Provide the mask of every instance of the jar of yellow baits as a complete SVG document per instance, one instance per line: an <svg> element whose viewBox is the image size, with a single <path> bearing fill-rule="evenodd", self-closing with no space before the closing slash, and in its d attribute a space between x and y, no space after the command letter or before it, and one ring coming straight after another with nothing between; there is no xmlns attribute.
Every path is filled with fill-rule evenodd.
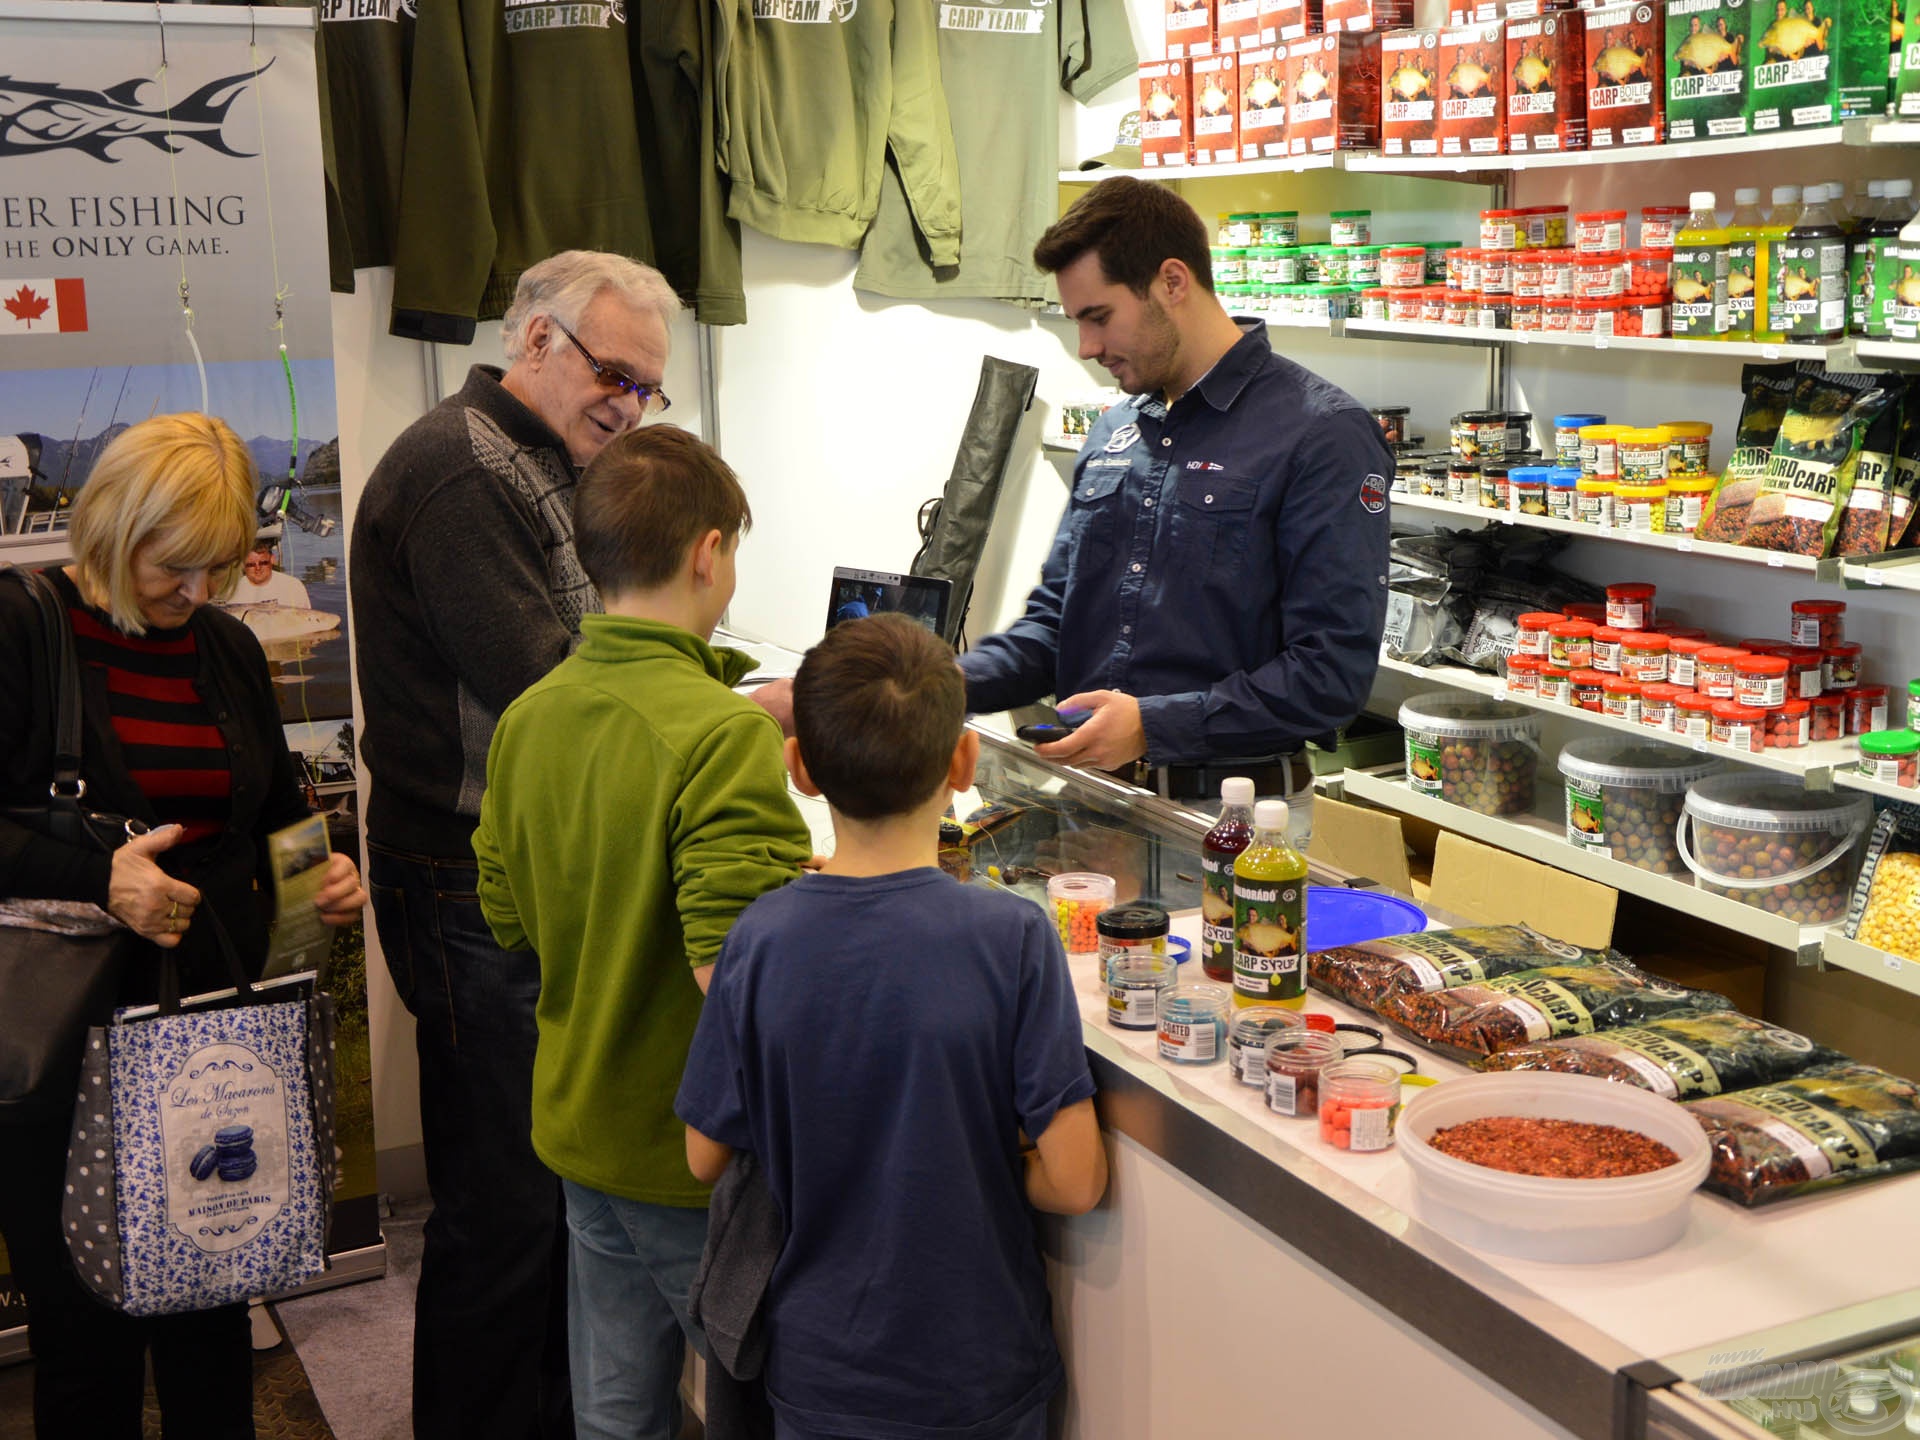
<svg viewBox="0 0 1920 1440"><path fill-rule="evenodd" d="M1644 533L1664 533L1666 528L1667 503L1669 495L1668 485L1660 482L1637 484L1622 480L1615 489L1613 519L1614 529Z"/></svg>
<svg viewBox="0 0 1920 1440"><path fill-rule="evenodd" d="M1669 432L1663 427L1627 428L1618 437L1619 479L1622 484L1645 486L1664 483L1667 477Z"/></svg>

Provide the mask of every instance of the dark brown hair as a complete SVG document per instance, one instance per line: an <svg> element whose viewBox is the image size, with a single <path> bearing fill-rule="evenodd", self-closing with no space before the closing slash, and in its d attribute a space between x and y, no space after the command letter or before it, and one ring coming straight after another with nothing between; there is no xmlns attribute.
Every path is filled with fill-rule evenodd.
<svg viewBox="0 0 1920 1440"><path fill-rule="evenodd" d="M835 811L855 819L874 820L909 812L926 801L944 781L965 719L965 682L948 645L932 632L901 614L884 614L841 623L807 653L796 674L793 692L795 734L808 773Z"/></svg>
<svg viewBox="0 0 1920 1440"><path fill-rule="evenodd" d="M1183 261L1201 287L1213 291L1209 232L1194 208L1164 185L1119 175L1095 186L1072 204L1067 213L1044 233L1034 249L1035 266L1052 275L1069 266L1090 250L1098 253L1101 272L1109 284L1123 285L1143 299L1165 259Z"/></svg>
<svg viewBox="0 0 1920 1440"><path fill-rule="evenodd" d="M673 579L700 537L715 528L730 541L751 524L751 510L737 477L713 449L686 430L670 425L653 425L632 430L610 442L587 467L576 488L574 498L575 544L581 564L602 595L658 588Z"/></svg>

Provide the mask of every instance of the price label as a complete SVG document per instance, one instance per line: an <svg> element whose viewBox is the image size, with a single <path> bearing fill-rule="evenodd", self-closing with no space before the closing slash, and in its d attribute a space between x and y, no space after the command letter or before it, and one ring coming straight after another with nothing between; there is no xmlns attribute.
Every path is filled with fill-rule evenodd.
<svg viewBox="0 0 1920 1440"><path fill-rule="evenodd" d="M1594 333L1594 348L1601 351L1609 348L1610 337L1597 329Z"/></svg>
<svg viewBox="0 0 1920 1440"><path fill-rule="evenodd" d="M1884 576L1877 570L1869 568L1866 572L1866 583L1869 588L1884 587L1885 583Z"/></svg>
<svg viewBox="0 0 1920 1440"><path fill-rule="evenodd" d="M1775 552L1768 555L1767 563L1769 568L1784 568L1785 564L1785 558L1783 554Z"/></svg>
<svg viewBox="0 0 1920 1440"><path fill-rule="evenodd" d="M1683 553L1691 553L1694 549L1694 543L1692 537L1681 537L1678 541L1677 546L1678 550Z"/></svg>
<svg viewBox="0 0 1920 1440"><path fill-rule="evenodd" d="M1762 350L1763 358L1771 360L1780 358L1781 352L1779 347L1774 345L1762 345Z"/></svg>
<svg viewBox="0 0 1920 1440"><path fill-rule="evenodd" d="M1883 957L1883 965L1890 971L1897 973L1903 968L1903 962L1899 957L1888 955Z"/></svg>
<svg viewBox="0 0 1920 1440"><path fill-rule="evenodd" d="M1499 515L1499 522L1510 526L1516 523L1515 518L1509 514L1503 513Z"/></svg>

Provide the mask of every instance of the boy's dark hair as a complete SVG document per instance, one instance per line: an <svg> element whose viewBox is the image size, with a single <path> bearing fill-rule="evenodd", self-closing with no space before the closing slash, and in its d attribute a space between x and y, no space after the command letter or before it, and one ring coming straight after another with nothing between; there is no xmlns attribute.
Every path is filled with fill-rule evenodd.
<svg viewBox="0 0 1920 1440"><path fill-rule="evenodd" d="M1211 239L1204 222L1190 204L1163 185L1119 175L1095 186L1074 202L1065 215L1045 231L1034 249L1034 264L1049 275L1065 269L1090 250L1098 253L1101 272L1108 283L1124 286L1143 299L1165 259L1182 260L1200 285L1212 292Z"/></svg>
<svg viewBox="0 0 1920 1440"><path fill-rule="evenodd" d="M584 569L602 595L657 588L674 578L698 538L715 528L730 541L751 524L751 510L737 477L713 449L686 430L669 424L635 428L609 443L586 468L574 493L575 548Z"/></svg>
<svg viewBox="0 0 1920 1440"><path fill-rule="evenodd" d="M944 781L965 719L965 682L947 643L905 615L885 614L840 623L806 654L796 674L793 691L795 733L808 774L835 810L853 819L874 820L909 812L926 801Z"/></svg>

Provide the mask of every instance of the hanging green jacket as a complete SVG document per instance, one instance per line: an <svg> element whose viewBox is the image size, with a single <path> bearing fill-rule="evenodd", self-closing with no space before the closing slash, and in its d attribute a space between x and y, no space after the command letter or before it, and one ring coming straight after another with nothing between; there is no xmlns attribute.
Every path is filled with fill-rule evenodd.
<svg viewBox="0 0 1920 1440"><path fill-rule="evenodd" d="M715 0L722 19L722 85L719 157L731 180L729 214L775 238L857 248L877 212L889 152L898 168L915 224L935 263L951 265L960 259L961 227L959 171L940 73L933 0Z"/></svg>
<svg viewBox="0 0 1920 1440"><path fill-rule="evenodd" d="M435 0L418 8L401 187L392 332L402 337L468 344L479 320L501 316L524 269L558 251L576 247L614 252L656 265L704 323L727 324L745 320L738 231L725 217L723 183L714 163L712 17L702 4L644 4L629 11L630 0Z"/></svg>

